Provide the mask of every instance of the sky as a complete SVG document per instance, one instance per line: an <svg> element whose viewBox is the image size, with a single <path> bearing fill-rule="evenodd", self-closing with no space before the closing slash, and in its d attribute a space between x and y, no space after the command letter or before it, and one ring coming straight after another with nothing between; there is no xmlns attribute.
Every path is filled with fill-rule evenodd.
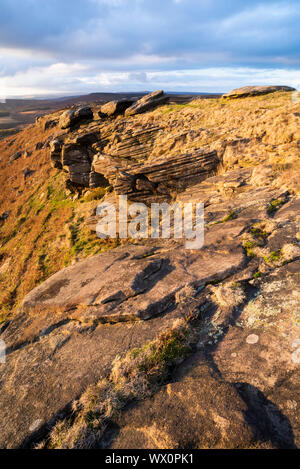
<svg viewBox="0 0 300 469"><path fill-rule="evenodd" d="M226 92L241 86L270 84L289 85L300 89L300 0L273 1L239 0L18 0L0 0L0 99L12 97L36 97L60 95L75 95L95 92L140 91L162 89L169 91L212 92Z"/></svg>

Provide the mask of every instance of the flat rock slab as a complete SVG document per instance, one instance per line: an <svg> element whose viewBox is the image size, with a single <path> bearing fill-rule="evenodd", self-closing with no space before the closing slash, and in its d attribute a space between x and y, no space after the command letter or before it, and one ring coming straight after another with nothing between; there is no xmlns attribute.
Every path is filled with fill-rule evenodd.
<svg viewBox="0 0 300 469"><path fill-rule="evenodd" d="M6 355L6 364L0 364L0 448L16 448L44 436L57 418L64 416L66 407L81 395L90 384L94 384L100 379L107 375L116 356L125 354L130 349L143 346L147 342L156 338L158 334L171 327L179 316L176 310L165 316L144 322L134 323L122 323L113 325L99 325L95 327L88 327L72 321L61 324L47 330L41 330L38 336ZM21 317L19 323L19 330L23 330Z"/></svg>
<svg viewBox="0 0 300 469"><path fill-rule="evenodd" d="M31 316L41 315L42 311L56 310L59 316L67 317L89 323L98 322L106 322L113 323L121 321L138 320L146 320L162 313L175 303L175 294L187 284L202 285L213 280L220 280L238 270L244 265L245 259L243 249L236 246L224 256L226 247L222 244L220 252L213 245L210 250L189 251L180 246L176 249L169 250L156 248L152 250L144 246L131 246L95 256L65 269L54 275L30 292L25 298L21 308L23 312L31 312Z"/></svg>
<svg viewBox="0 0 300 469"><path fill-rule="evenodd" d="M168 101L168 96L161 90L157 90L143 97L125 111L125 116L130 116L142 113L154 109L158 106L164 104Z"/></svg>
<svg viewBox="0 0 300 469"><path fill-rule="evenodd" d="M213 356L223 378L231 382L243 383L242 388L249 402L255 407L257 400L257 394L263 393L265 400L265 409L270 413L270 424L279 439L289 441L290 445L300 445L300 397L300 295L299 291L300 277L300 260L290 263L277 269L259 282L257 295L240 310L236 326L231 328L226 336L220 342ZM274 406L279 410L273 415Z"/></svg>
<svg viewBox="0 0 300 469"><path fill-rule="evenodd" d="M229 93L223 95L223 98L231 99L248 97L249 96L254 96L267 94L272 93L279 91L295 91L295 88L294 88L287 86L247 86L233 90Z"/></svg>

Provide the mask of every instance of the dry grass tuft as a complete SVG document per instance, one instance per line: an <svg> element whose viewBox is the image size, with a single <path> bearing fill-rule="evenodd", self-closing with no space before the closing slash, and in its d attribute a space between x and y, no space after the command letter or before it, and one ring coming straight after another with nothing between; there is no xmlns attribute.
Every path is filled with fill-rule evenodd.
<svg viewBox="0 0 300 469"><path fill-rule="evenodd" d="M233 283L224 283L211 288L213 295L214 299L219 306L223 308L229 308L236 307L240 305L245 301L246 297L243 287L239 284Z"/></svg>
<svg viewBox="0 0 300 469"><path fill-rule="evenodd" d="M107 379L103 379L97 384L88 388L83 394L80 399L73 404L73 416L57 423L51 433L48 441L39 444L37 448L43 447L64 449L77 448L90 448L99 447L103 433L109 423L130 401L142 399L150 395L161 385L165 382L174 366L183 361L191 351L191 345L197 342L195 331L186 320L178 320L171 329L160 334L158 338L142 347L134 349L128 352L124 358L116 357L112 365L111 373Z"/></svg>

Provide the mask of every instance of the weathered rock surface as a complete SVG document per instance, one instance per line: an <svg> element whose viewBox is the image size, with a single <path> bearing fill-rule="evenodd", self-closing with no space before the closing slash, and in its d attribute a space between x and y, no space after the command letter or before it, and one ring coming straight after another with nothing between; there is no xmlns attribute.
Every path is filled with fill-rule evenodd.
<svg viewBox="0 0 300 469"><path fill-rule="evenodd" d="M78 316L86 322L115 322L127 320L148 319L161 313L175 303L175 293L189 283L200 286L210 281L219 279L239 270L244 265L244 256L242 248L238 249L222 261L223 255L216 250L214 254L207 252L191 254L184 249L179 248L174 251L158 253L135 247L119 250L92 258L61 271L51 277L25 297L22 307L23 312L33 309L44 310L54 308L71 313L72 318ZM139 257L149 255L146 259ZM206 259L210 259L209 265Z"/></svg>
<svg viewBox="0 0 300 469"><path fill-rule="evenodd" d="M70 143L63 146L62 151L62 167L66 169L69 173L71 182L87 187L89 187L89 182L91 167L91 159L88 150L78 145Z"/></svg>
<svg viewBox="0 0 300 469"><path fill-rule="evenodd" d="M58 169L62 169L61 153L62 149L62 143L60 140L56 139L55 139L50 142L50 156L53 166Z"/></svg>
<svg viewBox="0 0 300 469"><path fill-rule="evenodd" d="M155 338L157 334L171 327L176 317L172 312L168 317L154 319L148 322L132 323L118 323L113 326L107 325L101 325L90 327L75 321L63 320L48 328L39 329L39 335L35 340L26 342L18 349L8 351L5 365L0 364L1 381L0 414L1 427L0 448L14 448L31 443L46 435L56 419L65 415L68 410L67 406L84 391L87 386L96 382L100 378L106 375L115 357L124 353L133 347L140 347L147 341ZM21 318L17 327L21 330Z"/></svg>
<svg viewBox="0 0 300 469"><path fill-rule="evenodd" d="M152 398L148 399L124 413L121 419L115 420L113 429L107 435L107 444L110 449L184 449L269 448L276 447L270 435L266 431L264 435L260 434L254 424L261 417L251 410L234 385L228 383L210 367L202 354L197 353L181 366L174 377L174 381L164 387ZM265 441L261 436L266 436Z"/></svg>
<svg viewBox="0 0 300 469"><path fill-rule="evenodd" d="M48 116L46 117L39 117L35 119L36 124L40 124L42 127L43 131L47 131L47 130L57 126L59 123L59 117Z"/></svg>
<svg viewBox="0 0 300 469"><path fill-rule="evenodd" d="M125 111L125 116L130 116L143 113L150 110L154 109L154 108L167 102L168 98L162 90L157 90L143 97Z"/></svg>
<svg viewBox="0 0 300 469"><path fill-rule="evenodd" d="M163 196L167 201L173 192L184 190L188 184L192 185L205 179L216 171L220 162L216 152L206 153L200 150L193 154L181 155L180 157L166 158L148 163L142 164L133 164L126 160L122 160L109 157L100 154L95 156L93 162L93 167L96 173L103 174L110 182L113 186L117 194L127 195L130 200L158 200Z"/></svg>
<svg viewBox="0 0 300 469"><path fill-rule="evenodd" d="M155 140L159 138L162 131L159 127L151 125L147 129L126 131L119 137L115 137L111 143L107 144L107 135L103 136L100 130L83 132L78 135L54 139L50 144L50 157L54 167L67 171L70 181L81 186L94 188L103 185L104 178L113 186L117 194L127 195L132 200L148 201L153 200L160 200L163 196L167 200L173 192L184 190L188 184L192 185L212 175L217 169L220 162L216 151L196 150L192 153L174 157L166 156L162 158L149 159ZM95 153L96 149L105 145L105 153Z"/></svg>
<svg viewBox="0 0 300 469"><path fill-rule="evenodd" d="M259 393L263 394L265 400L263 406L264 411L270 419L270 427L276 431L278 439L299 447L300 441L299 395L300 375L299 366L300 360L299 312L300 298L299 292L300 270L299 260L277 269L257 283L257 293L251 302L245 305L239 312L239 317L237 323L227 334L213 353L214 359L223 377L230 382L237 381L241 383L240 388L252 407L256 407ZM250 340L251 336L256 340Z"/></svg>
<svg viewBox="0 0 300 469"><path fill-rule="evenodd" d="M100 107L100 116L105 115L109 117L114 116L118 116L116 115L123 114L126 110L126 109L132 106L133 102L132 100L128 100L125 99L121 100L117 100L109 102Z"/></svg>
<svg viewBox="0 0 300 469"><path fill-rule="evenodd" d="M231 99L248 97L249 96L254 96L272 93L279 91L295 91L295 88L294 88L287 86L247 86L233 90L229 93L223 95L223 98Z"/></svg>
<svg viewBox="0 0 300 469"><path fill-rule="evenodd" d="M59 124L62 129L66 129L74 126L85 120L92 120L93 118L93 113L90 107L88 106L82 106L76 109L70 109L66 111L61 115L60 119Z"/></svg>
<svg viewBox="0 0 300 469"><path fill-rule="evenodd" d="M135 128L126 130L121 133L117 133L109 144L105 146L105 153L118 158L132 159L134 161L142 161L150 156L155 141L159 138L162 133L162 129L159 126L151 125L146 128L138 129Z"/></svg>

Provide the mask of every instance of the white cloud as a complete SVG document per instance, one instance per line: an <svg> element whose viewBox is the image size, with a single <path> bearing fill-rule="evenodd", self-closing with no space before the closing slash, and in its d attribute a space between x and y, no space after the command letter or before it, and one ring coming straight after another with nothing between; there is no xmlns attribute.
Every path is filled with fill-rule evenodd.
<svg viewBox="0 0 300 469"><path fill-rule="evenodd" d="M142 72L135 70L129 72L125 71L105 71L99 72L95 66L77 63L71 64L57 63L46 67L33 67L27 70L8 77L0 77L0 97L64 94L77 94L100 91L133 91L162 88L168 91L221 92L225 92L237 87L248 85L280 84L298 87L300 83L300 70L239 67L211 67L198 69L166 70Z"/></svg>

